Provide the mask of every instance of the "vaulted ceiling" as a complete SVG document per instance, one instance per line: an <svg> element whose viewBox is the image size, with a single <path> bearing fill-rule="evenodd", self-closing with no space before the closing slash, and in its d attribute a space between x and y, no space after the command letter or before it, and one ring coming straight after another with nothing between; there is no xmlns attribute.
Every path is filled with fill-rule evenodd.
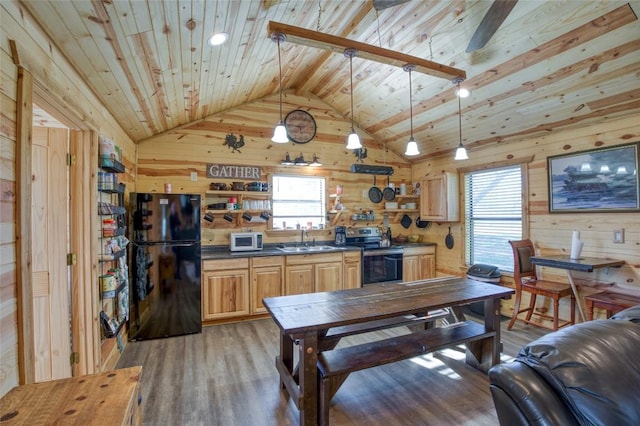
<svg viewBox="0 0 640 426"><path fill-rule="evenodd" d="M493 1L377 1L319 0L129 0L23 1L25 5L131 138L139 141L190 122L265 97L278 96L277 45L268 37L267 24L273 21L365 43L464 70L467 78L461 85L473 91L471 96L462 100L462 140L471 150L516 138L540 135L555 129L587 125L640 112L640 1L554 1L520 0L484 47L467 54L468 44ZM358 127L400 154L410 136L409 76L402 68L356 57L353 61L354 121ZM350 120L349 60L344 55L285 41L281 46L284 90L314 96ZM422 153L411 161L453 152L459 142L458 103L454 85L450 80L416 72L412 74L414 134ZM207 37L217 31L229 32L230 38L223 46L208 47Z"/></svg>

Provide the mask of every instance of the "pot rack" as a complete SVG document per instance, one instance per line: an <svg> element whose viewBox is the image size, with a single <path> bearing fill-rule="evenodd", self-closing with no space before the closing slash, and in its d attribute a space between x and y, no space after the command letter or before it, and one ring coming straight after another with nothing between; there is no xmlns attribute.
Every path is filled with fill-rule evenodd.
<svg viewBox="0 0 640 426"><path fill-rule="evenodd" d="M358 57L401 68L408 64L415 65L414 71L454 81L458 79L465 80L467 75L465 71L424 59L402 53L332 35L293 26L269 20L267 27L267 37L274 33L278 33L286 36L286 41L298 44L321 49L336 53L343 54L346 49L357 49Z"/></svg>

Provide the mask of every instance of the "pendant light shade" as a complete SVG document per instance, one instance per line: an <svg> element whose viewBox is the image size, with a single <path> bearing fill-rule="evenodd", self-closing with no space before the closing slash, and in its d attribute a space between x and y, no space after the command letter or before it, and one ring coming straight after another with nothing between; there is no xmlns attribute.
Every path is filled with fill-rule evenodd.
<svg viewBox="0 0 640 426"><path fill-rule="evenodd" d="M285 40L284 34L280 33L272 33L271 36L272 41L277 42L278 50L279 78L279 120L278 124L275 128L273 137L271 138L272 142L277 143L288 143L289 141L286 129L283 123L282 104L282 73L281 66L280 43Z"/></svg>
<svg viewBox="0 0 640 426"><path fill-rule="evenodd" d="M419 155L420 153L418 149L417 142L411 137L407 144L405 154L407 156L412 156Z"/></svg>
<svg viewBox="0 0 640 426"><path fill-rule="evenodd" d="M411 72L415 69L415 65L408 64L403 67L404 71L409 73L409 83L410 105L410 137L406 147L405 156L414 156L420 154L418 147L413 135L413 124L412 101L412 89Z"/></svg>
<svg viewBox="0 0 640 426"><path fill-rule="evenodd" d="M468 156L465 148L461 143L457 149L456 148L456 153L454 159L455 160L467 160L468 158Z"/></svg>
<svg viewBox="0 0 640 426"><path fill-rule="evenodd" d="M356 149L363 148L359 137L354 129L353 99L353 82L352 59L355 55L356 57L357 50L349 48L350 49L345 49L344 53L345 57L348 57L350 61L350 82L351 116L351 131L347 139L347 144L346 148L354 150Z"/></svg>
<svg viewBox="0 0 640 426"><path fill-rule="evenodd" d="M283 121L280 121L274 130L274 134L271 140L276 143L287 143L289 142L286 129L282 122Z"/></svg>
<svg viewBox="0 0 640 426"><path fill-rule="evenodd" d="M462 97L458 96L458 101L459 133L459 145L456 151L455 155L454 160L467 160L468 156L465 148L462 142L462 138L461 115L461 98ZM457 79L453 82L457 84L457 88L458 94L460 91L460 83L463 79Z"/></svg>

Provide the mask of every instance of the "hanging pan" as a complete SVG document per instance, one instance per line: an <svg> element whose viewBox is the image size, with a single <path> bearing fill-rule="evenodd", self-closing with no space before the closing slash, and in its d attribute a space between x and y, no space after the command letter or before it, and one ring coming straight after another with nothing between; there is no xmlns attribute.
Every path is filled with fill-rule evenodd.
<svg viewBox="0 0 640 426"><path fill-rule="evenodd" d="M416 226L419 228L423 228L421 229L428 228L431 224L431 222L422 220L421 219L419 216L416 220Z"/></svg>
<svg viewBox="0 0 640 426"><path fill-rule="evenodd" d="M390 188L389 180L389 176L387 176L387 186L384 188L383 193L384 200L391 201L395 199L395 189L391 187Z"/></svg>
<svg viewBox="0 0 640 426"><path fill-rule="evenodd" d="M382 191L376 186L376 177L374 174L374 183L373 187L370 188L368 193L370 201L374 203L378 203L382 201L383 197Z"/></svg>
<svg viewBox="0 0 640 426"><path fill-rule="evenodd" d="M451 229L449 226L449 232L445 238L445 244L448 249L452 249L454 245L454 239L452 234L451 233Z"/></svg>
<svg viewBox="0 0 640 426"><path fill-rule="evenodd" d="M405 214L402 218L400 222L402 226L406 229L407 229L411 226L412 222L412 220L409 216Z"/></svg>

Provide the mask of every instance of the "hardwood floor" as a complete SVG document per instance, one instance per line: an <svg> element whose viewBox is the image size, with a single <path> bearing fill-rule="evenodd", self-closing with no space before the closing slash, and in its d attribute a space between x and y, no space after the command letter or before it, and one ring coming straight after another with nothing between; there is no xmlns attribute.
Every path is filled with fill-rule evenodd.
<svg viewBox="0 0 640 426"><path fill-rule="evenodd" d="M278 349L278 329L270 318L248 322L205 327L202 334L128 343L118 364L118 368L142 365L143 420L145 425L253 425L298 425L298 410L280 389L274 362ZM332 425L498 425L487 376L464 363L464 349L454 348L417 358L353 373L346 381L332 400L330 419ZM510 332L502 322L503 362L510 360L524 344L546 333L544 329L519 323ZM402 328L349 337L341 344L354 344L407 332Z"/></svg>

